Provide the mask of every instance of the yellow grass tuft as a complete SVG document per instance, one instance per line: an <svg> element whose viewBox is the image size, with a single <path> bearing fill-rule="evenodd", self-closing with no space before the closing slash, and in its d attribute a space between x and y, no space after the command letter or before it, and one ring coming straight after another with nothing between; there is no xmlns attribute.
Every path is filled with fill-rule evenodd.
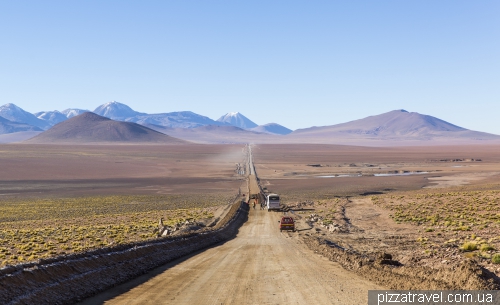
<svg viewBox="0 0 500 305"><path fill-rule="evenodd" d="M467 251L474 251L478 249L477 243L473 241L468 241L470 242L465 242L461 247L462 250Z"/></svg>

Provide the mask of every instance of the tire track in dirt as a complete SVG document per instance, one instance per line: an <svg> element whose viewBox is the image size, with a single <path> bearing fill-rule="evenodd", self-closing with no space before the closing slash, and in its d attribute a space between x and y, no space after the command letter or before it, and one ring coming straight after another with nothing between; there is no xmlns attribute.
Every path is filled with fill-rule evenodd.
<svg viewBox="0 0 500 305"><path fill-rule="evenodd" d="M97 296L81 304L155 304L167 301L182 304L361 304L367 303L367 290L382 288L344 269L337 264L312 252L301 241L297 233L280 234L277 223L282 213L270 213L264 210L250 210L248 220L240 229L237 237L221 245L214 247L173 265L159 274L140 285L127 289L116 288L105 296Z"/></svg>
<svg viewBox="0 0 500 305"><path fill-rule="evenodd" d="M368 290L382 288L344 269L336 263L316 254L305 246L297 233L283 233L279 231L278 224L281 214L258 209L250 209L247 222L240 228L236 237L220 245L210 248L191 257L174 262L147 280L143 280L137 285L126 284L126 288L120 286L88 300L80 304L155 304L169 302L180 304L334 304L366 304ZM260 192L256 175L251 170L248 178L249 194L256 194ZM251 156L251 149L248 150L249 166L253 167Z"/></svg>

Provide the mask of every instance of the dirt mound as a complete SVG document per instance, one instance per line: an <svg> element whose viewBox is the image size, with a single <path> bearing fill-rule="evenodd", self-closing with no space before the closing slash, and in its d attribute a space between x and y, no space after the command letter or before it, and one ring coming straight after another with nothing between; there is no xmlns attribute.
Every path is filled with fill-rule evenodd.
<svg viewBox="0 0 500 305"><path fill-rule="evenodd" d="M76 116L56 125L50 129L23 143L82 143L144 143L171 144L183 144L187 142L161 133L141 125L135 123L115 121L90 112L87 112L80 115Z"/></svg>
<svg viewBox="0 0 500 305"><path fill-rule="evenodd" d="M321 238L309 236L304 236L303 241L313 251L326 257L330 260L340 263L345 269L350 270L380 285L385 286L390 289L405 290L496 290L500 289L500 282L495 275L470 260L463 262L458 266L449 268L443 267L438 268L414 267L402 266L396 261L389 259L387 255L380 255L377 260L344 248L332 242Z"/></svg>

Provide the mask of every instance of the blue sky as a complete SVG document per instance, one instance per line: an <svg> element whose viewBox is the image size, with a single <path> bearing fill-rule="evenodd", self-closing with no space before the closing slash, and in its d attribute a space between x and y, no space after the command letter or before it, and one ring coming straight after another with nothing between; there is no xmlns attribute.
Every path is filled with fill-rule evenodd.
<svg viewBox="0 0 500 305"><path fill-rule="evenodd" d="M466 128L500 134L500 1L232 1L123 1L0 1L0 104L13 103L30 112L71 108L93 109L106 102L116 100L142 112L155 113L188 110L216 119L227 112L239 111L258 124L276 122L292 129L336 124L397 109L404 109L434 116Z"/></svg>

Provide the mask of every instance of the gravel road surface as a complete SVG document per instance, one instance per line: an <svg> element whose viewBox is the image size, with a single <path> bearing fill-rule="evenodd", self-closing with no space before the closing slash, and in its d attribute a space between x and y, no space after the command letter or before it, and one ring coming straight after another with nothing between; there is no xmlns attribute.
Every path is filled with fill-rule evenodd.
<svg viewBox="0 0 500 305"><path fill-rule="evenodd" d="M252 209L249 216L249 221L243 225L235 239L192 256L187 259L175 262L146 276L113 289L86 301L82 304L267 304L367 304L367 290L381 288L343 269L338 265L312 252L300 242L296 233L279 231L278 226L279 213L270 213L264 210Z"/></svg>
<svg viewBox="0 0 500 305"><path fill-rule="evenodd" d="M112 289L85 301L80 304L199 304L207 305L234 304L349 304L358 305L367 303L368 290L382 288L345 270L336 263L330 261L314 253L301 243L298 232L280 232L278 226L282 213L270 212L257 208L250 210L248 221L241 227L236 238L184 259L175 261L135 280ZM250 194L258 193L256 178L252 169L249 176ZM311 231L301 231L301 235ZM249 156L252 164L250 149Z"/></svg>

